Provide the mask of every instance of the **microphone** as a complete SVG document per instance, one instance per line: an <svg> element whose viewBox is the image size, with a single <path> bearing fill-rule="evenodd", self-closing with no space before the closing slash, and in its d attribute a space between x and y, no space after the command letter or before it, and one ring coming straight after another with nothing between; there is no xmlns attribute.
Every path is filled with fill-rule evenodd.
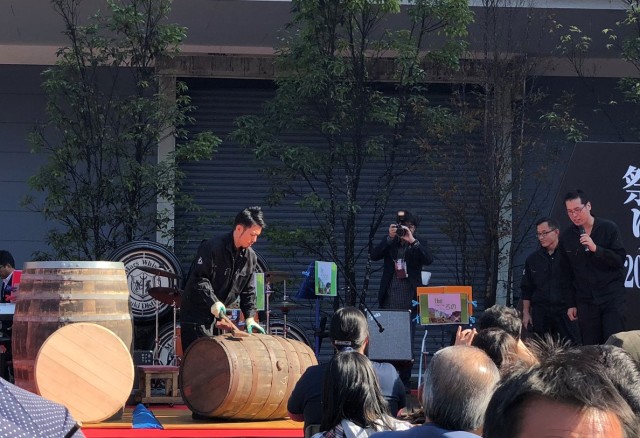
<svg viewBox="0 0 640 438"><path fill-rule="evenodd" d="M580 226L579 229L580 234L586 234L585 228L582 226ZM587 245L583 245L584 250L585 252L589 252L589 247Z"/></svg>

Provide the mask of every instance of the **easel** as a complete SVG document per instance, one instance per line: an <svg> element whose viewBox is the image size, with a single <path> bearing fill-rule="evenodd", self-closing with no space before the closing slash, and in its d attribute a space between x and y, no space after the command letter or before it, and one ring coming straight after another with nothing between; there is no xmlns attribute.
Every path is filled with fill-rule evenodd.
<svg viewBox="0 0 640 438"><path fill-rule="evenodd" d="M473 307L472 286L431 286L429 287L417 287L417 293L418 301L420 301L420 296L425 295L452 294L461 295L465 295L468 307L468 316L471 318L473 311ZM421 351L419 364L418 387L420 387L422 383L423 368L424 360L426 354L425 347L427 339L428 331L427 327L430 325L445 325L443 324L430 324L425 326L425 330L421 344Z"/></svg>

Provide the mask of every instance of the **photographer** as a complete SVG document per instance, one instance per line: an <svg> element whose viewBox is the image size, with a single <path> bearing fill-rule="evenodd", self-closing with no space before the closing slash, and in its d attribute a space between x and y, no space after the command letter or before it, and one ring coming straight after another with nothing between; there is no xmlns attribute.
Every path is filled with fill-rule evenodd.
<svg viewBox="0 0 640 438"><path fill-rule="evenodd" d="M379 309L411 310L412 322L417 313L417 308L412 306L412 300L417 300L417 287L422 286L421 270L423 265L429 265L433 262L433 258L425 242L420 242L414 235L419 222L418 218L406 210L398 211L396 223L390 224L388 234L371 252L370 257L372 261L384 260L383 270L378 297ZM407 377L407 370L402 369L400 373L404 383L408 386L411 371L409 367ZM415 322L411 323L411 333L412 341L415 331Z"/></svg>

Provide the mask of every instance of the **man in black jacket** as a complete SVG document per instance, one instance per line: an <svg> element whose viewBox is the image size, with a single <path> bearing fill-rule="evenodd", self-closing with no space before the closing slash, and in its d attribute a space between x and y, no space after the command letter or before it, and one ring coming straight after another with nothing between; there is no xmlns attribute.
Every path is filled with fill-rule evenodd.
<svg viewBox="0 0 640 438"><path fill-rule="evenodd" d="M384 260L383 272L378 295L378 301L381 309L393 309L402 310L415 309L412 305L412 300L416 300L417 287L422 286L421 274L423 265L429 265L433 262L433 258L425 242L421 242L414 236L418 223L417 217L407 210L398 212L397 222L389 226L388 234L372 251L370 255L372 261Z"/></svg>
<svg viewBox="0 0 640 438"><path fill-rule="evenodd" d="M239 212L235 219L233 231L203 242L198 249L185 290L180 311L181 319L181 335L182 347L185 352L190 344L200 337L215 335L214 329L218 320L218 327L225 328L224 322L220 322L220 316L226 312L226 307L239 297L241 310L245 318L246 327L249 332L258 331L264 334L264 330L254 319L256 311L256 297L253 277L257 264L257 256L251 247L255 242L266 225L260 207L250 207Z"/></svg>
<svg viewBox="0 0 640 438"><path fill-rule="evenodd" d="M559 241L559 228L556 221L547 217L543 217L536 222L536 235L541 247L527 257L521 282L521 286L523 309L523 326L530 329L536 334L541 337L548 333L555 338L560 338L575 343L579 342L576 322L568 320L567 307L565 300L565 291L568 286L562 282L565 277L559 274L560 264L560 258L557 252Z"/></svg>
<svg viewBox="0 0 640 438"><path fill-rule="evenodd" d="M397 213L396 223L390 224L387 236L371 251L370 256L372 261L384 260L382 277L378 294L379 309L406 310L411 310L411 339L413 344L416 324L414 319L417 314L417 308L412 305L412 301L417 299L417 287L422 286L422 267L433 263L433 258L426 243L418 240L414 234L419 223L418 218L405 209ZM399 370L404 383L408 387L411 374L411 367L405 367Z"/></svg>
<svg viewBox="0 0 640 438"><path fill-rule="evenodd" d="M572 321L577 320L580 328L583 344L587 345L604 343L610 335L624 330L624 320L623 313L625 302L624 275L624 264L626 256L618 226L609 220L593 216L591 212L591 204L581 189L565 194L565 204L569 217L573 223L560 235L561 253L563 266L562 270L572 285L567 293L568 316Z"/></svg>

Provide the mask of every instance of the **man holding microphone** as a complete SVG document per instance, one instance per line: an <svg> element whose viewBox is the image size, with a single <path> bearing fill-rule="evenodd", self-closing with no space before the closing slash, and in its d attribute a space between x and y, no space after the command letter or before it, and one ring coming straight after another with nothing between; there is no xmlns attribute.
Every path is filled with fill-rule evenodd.
<svg viewBox="0 0 640 438"><path fill-rule="evenodd" d="M578 189L565 195L564 200L568 215L573 224L561 233L560 237L562 264L561 274L566 276L570 285L567 295L568 315L569 319L578 321L584 345L603 344L611 334L624 331L624 320L623 311L625 303L624 274L624 263L626 256L618 226L612 221L592 215L592 206L583 191Z"/></svg>

